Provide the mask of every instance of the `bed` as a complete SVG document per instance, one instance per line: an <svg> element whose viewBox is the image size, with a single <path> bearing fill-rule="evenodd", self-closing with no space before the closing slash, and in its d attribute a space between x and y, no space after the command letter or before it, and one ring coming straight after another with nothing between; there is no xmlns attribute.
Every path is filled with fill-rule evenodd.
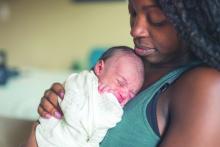
<svg viewBox="0 0 220 147"><path fill-rule="evenodd" d="M19 76L10 79L5 86L0 86L0 145L2 147L19 147L23 143L26 138L31 126L32 122L38 119L37 108L40 101L41 96L42 96L45 89L49 88L53 82L63 82L67 78L71 71L56 71L37 69L30 69L22 70Z"/></svg>

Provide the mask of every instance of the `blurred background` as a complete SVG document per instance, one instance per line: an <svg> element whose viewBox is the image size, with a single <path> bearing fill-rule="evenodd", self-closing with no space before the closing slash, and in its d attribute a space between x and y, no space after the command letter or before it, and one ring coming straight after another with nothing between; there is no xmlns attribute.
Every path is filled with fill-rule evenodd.
<svg viewBox="0 0 220 147"><path fill-rule="evenodd" d="M129 34L129 18L126 0L35 0L0 0L0 102L0 147L18 147L22 145L26 139L31 127L31 123L39 117L37 113L37 107L44 92L54 82L63 82L71 72L77 72L91 67L104 50L111 46L122 45L133 46L132 40Z"/></svg>

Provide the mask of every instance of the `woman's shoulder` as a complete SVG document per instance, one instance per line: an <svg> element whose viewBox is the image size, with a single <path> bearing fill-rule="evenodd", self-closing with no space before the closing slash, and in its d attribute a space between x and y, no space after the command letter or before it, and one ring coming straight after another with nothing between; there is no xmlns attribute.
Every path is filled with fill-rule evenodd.
<svg viewBox="0 0 220 147"><path fill-rule="evenodd" d="M202 100L206 101L211 100L211 96L213 98L219 97L220 100L220 71L217 70L213 68L207 67L196 67L186 72L177 80L176 81L171 88L170 93L173 95L173 99L175 99L178 101L180 100L184 102L195 100L196 101L202 101Z"/></svg>
<svg viewBox="0 0 220 147"><path fill-rule="evenodd" d="M169 110L168 111L170 117L169 120L170 126L167 128L171 129L168 132L172 135L176 136L180 138L187 139L188 136L193 136L197 135L198 136L207 142L212 143L212 141L216 141L213 144L217 141L219 143L216 139L217 134L219 134L220 124L219 126L220 120L219 116L220 110L220 72L215 69L207 67L196 67L186 72L178 79L173 84L168 90L168 96L167 94L168 104L168 108L164 107ZM197 140L195 142L193 141L189 144L198 144ZM181 132L181 136L178 136L179 132ZM199 143L201 142L199 139Z"/></svg>
<svg viewBox="0 0 220 147"><path fill-rule="evenodd" d="M220 85L220 71L217 70L213 68L209 67L196 67L186 72L177 80L177 84L180 85L186 85L184 86L180 86L183 87L192 85L197 86L204 86L206 87L212 85Z"/></svg>

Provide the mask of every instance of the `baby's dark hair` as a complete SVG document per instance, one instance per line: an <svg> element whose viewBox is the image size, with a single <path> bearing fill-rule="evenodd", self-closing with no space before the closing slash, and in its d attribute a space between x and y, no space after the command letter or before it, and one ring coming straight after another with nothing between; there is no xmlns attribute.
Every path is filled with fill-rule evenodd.
<svg viewBox="0 0 220 147"><path fill-rule="evenodd" d="M110 58L116 53L121 52L128 54L132 54L136 55L137 54L133 51L135 50L127 46L115 46L113 47L112 47L108 49L102 54L98 60L98 61L102 60L105 61ZM93 70L94 70L94 66L90 69Z"/></svg>
<svg viewBox="0 0 220 147"><path fill-rule="evenodd" d="M133 49L127 46L116 46L112 47L108 49L103 53L99 59L100 60L101 60L105 61L111 57L117 52L121 52L130 54L134 54L135 53Z"/></svg>

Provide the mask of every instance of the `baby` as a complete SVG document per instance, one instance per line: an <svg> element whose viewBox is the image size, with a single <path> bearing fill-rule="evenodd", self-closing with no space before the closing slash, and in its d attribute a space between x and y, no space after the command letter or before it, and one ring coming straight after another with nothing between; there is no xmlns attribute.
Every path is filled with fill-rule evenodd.
<svg viewBox="0 0 220 147"><path fill-rule="evenodd" d="M40 118L39 120L40 124L36 128L35 132L36 138L36 142L27 146L52 147L98 147L105 135L108 129L114 127L121 119L123 112L123 106L136 95L142 86L144 79L144 66L142 61L134 52L131 48L124 46L117 46L109 49L103 54L91 71L84 71L80 73L75 73L69 76L69 77L65 82L65 95L63 101L59 101L64 117L59 120L55 118L46 119Z"/></svg>

